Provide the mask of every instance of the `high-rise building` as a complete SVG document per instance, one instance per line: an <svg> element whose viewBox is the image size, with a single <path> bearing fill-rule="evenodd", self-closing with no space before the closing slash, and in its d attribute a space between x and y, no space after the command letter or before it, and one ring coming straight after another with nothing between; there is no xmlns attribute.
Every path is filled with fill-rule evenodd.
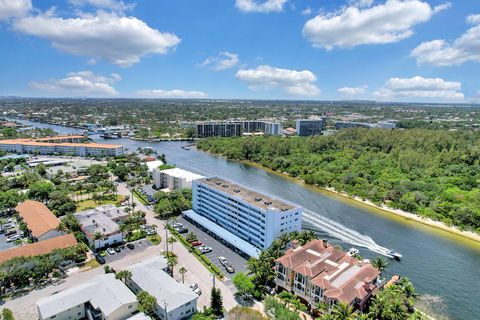
<svg viewBox="0 0 480 320"><path fill-rule="evenodd" d="M242 124L239 122L209 122L197 124L196 134L198 138L217 137L227 137L240 136L242 132Z"/></svg>
<svg viewBox="0 0 480 320"><path fill-rule="evenodd" d="M324 118L320 118L322 119L297 119L296 122L296 134L299 136L312 136L321 134L321 132L325 129L326 123L326 119Z"/></svg>
<svg viewBox="0 0 480 320"><path fill-rule="evenodd" d="M218 177L194 180L192 184L193 198L193 213L206 219L257 248L262 250L267 248L281 234L301 230L302 207L292 203L263 194L241 185Z"/></svg>

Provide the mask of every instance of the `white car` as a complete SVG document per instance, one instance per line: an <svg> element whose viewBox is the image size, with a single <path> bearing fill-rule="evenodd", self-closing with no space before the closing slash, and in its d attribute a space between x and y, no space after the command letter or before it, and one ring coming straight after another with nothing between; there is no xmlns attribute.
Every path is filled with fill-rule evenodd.
<svg viewBox="0 0 480 320"><path fill-rule="evenodd" d="M21 236L19 235L14 235L10 237L8 237L6 241L9 242L11 242L21 239Z"/></svg>
<svg viewBox="0 0 480 320"><path fill-rule="evenodd" d="M115 252L114 248L108 248L106 251L108 254L113 255L115 254Z"/></svg>
<svg viewBox="0 0 480 320"><path fill-rule="evenodd" d="M212 252L212 248L207 246L203 246L199 248L199 251L203 254L207 253Z"/></svg>
<svg viewBox="0 0 480 320"><path fill-rule="evenodd" d="M224 257L222 256L218 258L221 264L224 266L227 264L227 259Z"/></svg>

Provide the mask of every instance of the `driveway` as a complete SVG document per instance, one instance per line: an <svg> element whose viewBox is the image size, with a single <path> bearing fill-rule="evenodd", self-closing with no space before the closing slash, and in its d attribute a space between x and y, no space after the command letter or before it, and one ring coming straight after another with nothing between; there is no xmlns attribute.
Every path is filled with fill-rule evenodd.
<svg viewBox="0 0 480 320"><path fill-rule="evenodd" d="M120 260L129 255L140 252L153 245L146 239L143 239L132 242L133 246L134 244L134 248L133 250L129 249L125 246L121 246L121 251L120 253L116 253L112 255L106 253L105 258L107 264L115 261Z"/></svg>

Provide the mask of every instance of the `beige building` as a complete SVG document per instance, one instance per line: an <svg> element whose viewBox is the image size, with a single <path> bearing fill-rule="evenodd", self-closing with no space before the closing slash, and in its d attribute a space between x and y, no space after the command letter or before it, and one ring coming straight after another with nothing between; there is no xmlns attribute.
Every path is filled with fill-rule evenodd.
<svg viewBox="0 0 480 320"><path fill-rule="evenodd" d="M363 262L330 245L324 240L314 240L300 247L293 245L283 256L276 260L276 276L275 281L277 288L289 291L296 295L313 308L320 302L324 301L331 305L341 302L361 310L365 307L371 297L383 284L379 277L381 273L368 262Z"/></svg>
<svg viewBox="0 0 480 320"><path fill-rule="evenodd" d="M30 236L33 241L40 241L64 235L62 231L56 230L60 224L59 219L41 202L31 200L27 200L17 205L16 210L27 226Z"/></svg>

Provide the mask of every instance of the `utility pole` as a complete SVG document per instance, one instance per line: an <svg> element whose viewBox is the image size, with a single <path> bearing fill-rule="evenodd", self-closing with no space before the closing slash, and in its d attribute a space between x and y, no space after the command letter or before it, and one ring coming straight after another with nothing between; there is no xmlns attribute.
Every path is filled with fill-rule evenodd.
<svg viewBox="0 0 480 320"><path fill-rule="evenodd" d="M168 320L168 313L167 309L168 303L164 300L162 300L164 304L165 318L165 320Z"/></svg>
<svg viewBox="0 0 480 320"><path fill-rule="evenodd" d="M216 275L212 274L212 279L213 287L215 290L215 276Z"/></svg>

